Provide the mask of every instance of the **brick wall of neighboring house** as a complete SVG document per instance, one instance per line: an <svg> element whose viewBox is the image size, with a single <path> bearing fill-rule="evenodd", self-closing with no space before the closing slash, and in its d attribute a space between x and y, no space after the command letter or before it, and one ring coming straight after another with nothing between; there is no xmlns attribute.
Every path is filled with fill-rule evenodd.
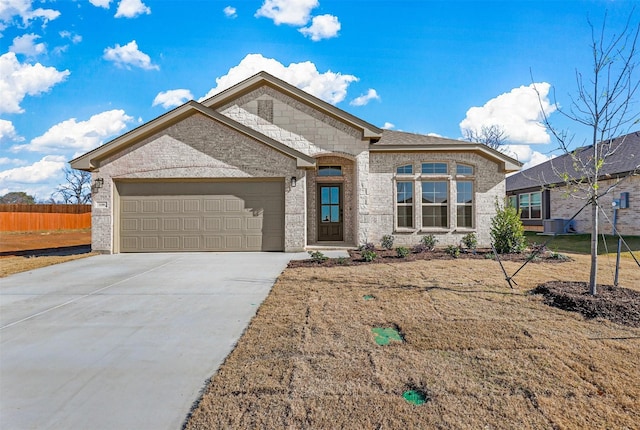
<svg viewBox="0 0 640 430"><path fill-rule="evenodd" d="M116 192L113 181L129 179L206 178L282 178L285 182L285 251L301 251L305 245L306 219L304 215L305 199L305 170L296 169L296 160L237 132L200 114L195 114L103 161L97 171L93 173L92 181L99 177L104 179L104 186L94 196L92 244L94 250L113 253L114 247L112 240L114 219L111 211L119 211ZM292 189L288 180L292 175L298 178L298 186Z"/></svg>
<svg viewBox="0 0 640 430"><path fill-rule="evenodd" d="M480 247L490 247L490 225L496 198L503 199L505 191L504 175L497 164L473 153L449 153L443 152L426 154L377 152L371 154L369 174L369 228L367 240L372 242L379 243L383 235L393 234L397 245L415 245L423 235L434 234L438 240L438 246L459 244L462 237L470 232L476 232ZM449 203L449 229L421 229L421 177L427 178L426 174L420 176L421 162L444 162L448 163L449 199L453 204ZM397 166L412 164L414 169L414 228L405 230L395 228L395 173ZM455 168L456 162L474 166L474 177L460 178L467 180L472 179L474 183L474 225L472 229L460 229L456 227L456 203ZM406 175L401 180L406 180Z"/></svg>
<svg viewBox="0 0 640 430"><path fill-rule="evenodd" d="M640 235L640 176L634 176L626 179L608 194L599 199L600 207L604 209L604 215L600 211L599 218L599 233L612 234L613 210L612 201L619 198L621 192L630 192L630 208L618 210L618 216L617 227L622 235ZM551 218L559 218L570 219L585 203L585 192L578 190L570 190L566 187L556 187L551 189ZM588 233L591 229L591 209L587 207L575 218L577 231ZM600 190L604 190L614 182L614 180L600 181Z"/></svg>

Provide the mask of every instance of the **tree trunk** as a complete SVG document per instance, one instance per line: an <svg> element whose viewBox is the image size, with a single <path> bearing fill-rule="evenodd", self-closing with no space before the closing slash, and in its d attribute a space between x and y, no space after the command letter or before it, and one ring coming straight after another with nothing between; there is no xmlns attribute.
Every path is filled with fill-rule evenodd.
<svg viewBox="0 0 640 430"><path fill-rule="evenodd" d="M589 284L590 294L595 296L597 293L597 260L598 238L598 211L597 192L594 192L594 199L591 205L591 220L592 224L591 237L591 254L590 277Z"/></svg>

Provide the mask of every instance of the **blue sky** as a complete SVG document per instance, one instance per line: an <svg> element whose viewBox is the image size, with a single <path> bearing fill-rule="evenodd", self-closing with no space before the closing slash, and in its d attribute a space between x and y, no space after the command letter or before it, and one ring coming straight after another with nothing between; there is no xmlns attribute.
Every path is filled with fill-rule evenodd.
<svg viewBox="0 0 640 430"><path fill-rule="evenodd" d="M300 87L379 127L461 139L464 129L479 129L482 125L499 124L507 131L513 153L528 166L546 160L557 146L540 124L540 105L530 85L536 84L551 120L576 134L576 144L587 138L588 131L566 121L553 109L553 100L566 107L575 91L575 69L588 73L590 64L588 17L599 24L607 11L609 30L620 31L636 1L511 1L247 0L0 0L0 196L11 191L26 191L45 201L63 179L66 162L190 99L201 100L263 69Z"/></svg>

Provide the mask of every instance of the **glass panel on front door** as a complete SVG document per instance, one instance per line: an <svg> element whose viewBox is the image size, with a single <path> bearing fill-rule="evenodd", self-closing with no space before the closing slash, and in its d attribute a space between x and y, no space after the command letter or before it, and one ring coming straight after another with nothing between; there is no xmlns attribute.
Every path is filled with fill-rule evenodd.
<svg viewBox="0 0 640 430"><path fill-rule="evenodd" d="M325 241L343 241L342 214L342 185L319 185L318 188L320 200L319 211L319 217L318 240Z"/></svg>

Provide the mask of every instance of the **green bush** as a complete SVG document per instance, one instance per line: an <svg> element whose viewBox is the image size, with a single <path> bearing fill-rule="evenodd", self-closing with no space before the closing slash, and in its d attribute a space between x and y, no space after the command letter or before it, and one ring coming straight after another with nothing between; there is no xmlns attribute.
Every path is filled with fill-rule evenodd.
<svg viewBox="0 0 640 430"><path fill-rule="evenodd" d="M449 245L445 248L445 252L449 255L457 259L460 254L460 247L458 246L453 245Z"/></svg>
<svg viewBox="0 0 640 430"><path fill-rule="evenodd" d="M495 206L496 210L496 214L492 219L490 233L494 245L498 254L517 253L522 252L526 247L526 242L524 234L524 229L520 217L520 211L508 205L501 205L496 198Z"/></svg>
<svg viewBox="0 0 640 430"><path fill-rule="evenodd" d="M362 259L363 257L364 261L369 262L373 261L377 256L377 255L374 251L370 250L364 250L362 253Z"/></svg>
<svg viewBox="0 0 640 430"><path fill-rule="evenodd" d="M429 234L422 237L420 243L421 244L427 249L425 250L432 251L435 247L435 246L438 241L436 238L433 234Z"/></svg>
<svg viewBox="0 0 640 430"><path fill-rule="evenodd" d="M474 233L470 233L462 237L462 243L466 248L470 250L475 251L478 243L476 234Z"/></svg>
<svg viewBox="0 0 640 430"><path fill-rule="evenodd" d="M328 257L324 255L321 251L307 251L310 256L311 260L315 261L320 263L328 259Z"/></svg>
<svg viewBox="0 0 640 430"><path fill-rule="evenodd" d="M391 235L384 235L382 238L381 243L382 247L388 250L389 250L393 249L394 237Z"/></svg>
<svg viewBox="0 0 640 430"><path fill-rule="evenodd" d="M409 253L410 252L408 248L404 247L401 246L401 247L396 248L396 252L398 257L401 258L405 258Z"/></svg>

